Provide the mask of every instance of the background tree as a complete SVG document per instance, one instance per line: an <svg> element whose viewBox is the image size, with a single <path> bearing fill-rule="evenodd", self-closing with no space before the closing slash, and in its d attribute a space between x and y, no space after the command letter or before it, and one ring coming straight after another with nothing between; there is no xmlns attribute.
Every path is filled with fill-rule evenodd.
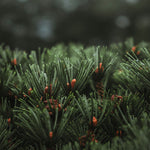
<svg viewBox="0 0 150 150"><path fill-rule="evenodd" d="M71 0L32 0L1 0L0 3L0 42L9 45L12 49L17 48L29 50L36 49L40 46L41 47L49 47L56 43L63 42L67 43L71 41L74 42L81 42L89 45L98 44L104 45L109 44L113 42L123 41L127 37L131 36L134 37L136 43L142 40L149 41L150 37L148 33L149 33L150 29L150 8L149 10L150 0L93 0L95 1L85 0L82 1L78 0L75 1Z"/></svg>

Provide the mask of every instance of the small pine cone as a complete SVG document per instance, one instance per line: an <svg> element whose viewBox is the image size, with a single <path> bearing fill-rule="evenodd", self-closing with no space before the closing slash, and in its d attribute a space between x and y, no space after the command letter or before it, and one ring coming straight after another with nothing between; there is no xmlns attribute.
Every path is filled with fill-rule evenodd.
<svg viewBox="0 0 150 150"><path fill-rule="evenodd" d="M102 68L102 72L103 70L102 63L99 63L99 65L100 71Z"/></svg>
<svg viewBox="0 0 150 150"><path fill-rule="evenodd" d="M68 90L70 86L68 82L67 85Z"/></svg>
<svg viewBox="0 0 150 150"><path fill-rule="evenodd" d="M58 111L61 111L61 104L58 104L58 109L59 107Z"/></svg>
<svg viewBox="0 0 150 150"><path fill-rule="evenodd" d="M136 48L136 46L133 46L132 49L133 52L135 52Z"/></svg>
<svg viewBox="0 0 150 150"><path fill-rule="evenodd" d="M121 130L117 130L116 132L116 136L122 136L122 131Z"/></svg>
<svg viewBox="0 0 150 150"><path fill-rule="evenodd" d="M45 94L48 93L48 86L46 86L44 92Z"/></svg>
<svg viewBox="0 0 150 150"><path fill-rule="evenodd" d="M29 97L31 94L32 88L29 88L28 93Z"/></svg>
<svg viewBox="0 0 150 150"><path fill-rule="evenodd" d="M75 85L76 81L76 79L73 79L71 82L71 88L73 89Z"/></svg>
<svg viewBox="0 0 150 150"><path fill-rule="evenodd" d="M7 120L9 125L11 122L11 118L7 118L9 119Z"/></svg>
<svg viewBox="0 0 150 150"><path fill-rule="evenodd" d="M53 136L53 132L49 132L49 136L51 140Z"/></svg>
<svg viewBox="0 0 150 150"><path fill-rule="evenodd" d="M138 50L136 54L139 55L140 54L140 50L139 52Z"/></svg>
<svg viewBox="0 0 150 150"><path fill-rule="evenodd" d="M97 120L94 116L93 118L93 126L95 127L97 124Z"/></svg>
<svg viewBox="0 0 150 150"><path fill-rule="evenodd" d="M112 95L111 98L112 101L114 101L115 95Z"/></svg>
<svg viewBox="0 0 150 150"><path fill-rule="evenodd" d="M15 57L11 62L15 67L17 65L17 61Z"/></svg>

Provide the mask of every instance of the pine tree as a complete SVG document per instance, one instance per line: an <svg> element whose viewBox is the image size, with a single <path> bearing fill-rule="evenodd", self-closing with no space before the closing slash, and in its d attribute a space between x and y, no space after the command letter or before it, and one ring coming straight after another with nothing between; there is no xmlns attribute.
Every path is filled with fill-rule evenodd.
<svg viewBox="0 0 150 150"><path fill-rule="evenodd" d="M113 44L109 46L94 46L86 47L81 44L74 44L72 43L67 46L63 44L56 45L50 49L39 50L28 53L16 50L12 51L7 47L0 46L0 145L2 150L11 150L15 149L22 150L55 150L60 149L65 150L70 149L75 150L79 149L92 150L102 149L106 150L127 149L149 149L149 131L150 118L149 114L150 110L150 96L149 92L150 86L150 59L150 44L143 42L135 44L132 37L123 43Z"/></svg>

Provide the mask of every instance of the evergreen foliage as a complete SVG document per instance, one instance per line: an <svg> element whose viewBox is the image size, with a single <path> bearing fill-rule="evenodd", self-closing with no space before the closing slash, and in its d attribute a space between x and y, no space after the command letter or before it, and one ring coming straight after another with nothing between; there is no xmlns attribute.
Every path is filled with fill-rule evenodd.
<svg viewBox="0 0 150 150"><path fill-rule="evenodd" d="M90 150L88 149L96 150L100 149L104 150L129 149L141 149L146 150L150 149L149 138L150 140L150 96L149 92L150 88L150 44L142 42L135 45L133 39L129 39L123 43L113 44L108 47L102 46L85 47L80 44L76 45L72 43L67 46L60 44L48 49L33 51L28 54L23 51L12 51L7 47L0 46L0 150L60 150Z"/></svg>

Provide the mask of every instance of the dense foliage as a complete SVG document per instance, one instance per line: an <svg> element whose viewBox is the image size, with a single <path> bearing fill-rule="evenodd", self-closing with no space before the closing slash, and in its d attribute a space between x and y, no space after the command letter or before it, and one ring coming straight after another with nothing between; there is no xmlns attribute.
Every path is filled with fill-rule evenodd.
<svg viewBox="0 0 150 150"><path fill-rule="evenodd" d="M133 39L129 39L123 43L113 44L108 47L104 46L96 46L86 47L80 44L70 44L66 46L62 44L56 45L50 49L46 49L28 52L16 50L12 51L7 47L0 46L0 150L55 150L59 149L66 150L79 150L83 149L88 150L96 150L100 149L105 150L127 149L146 150L150 149L149 138L150 140L150 92L150 44L143 42L135 45Z"/></svg>

